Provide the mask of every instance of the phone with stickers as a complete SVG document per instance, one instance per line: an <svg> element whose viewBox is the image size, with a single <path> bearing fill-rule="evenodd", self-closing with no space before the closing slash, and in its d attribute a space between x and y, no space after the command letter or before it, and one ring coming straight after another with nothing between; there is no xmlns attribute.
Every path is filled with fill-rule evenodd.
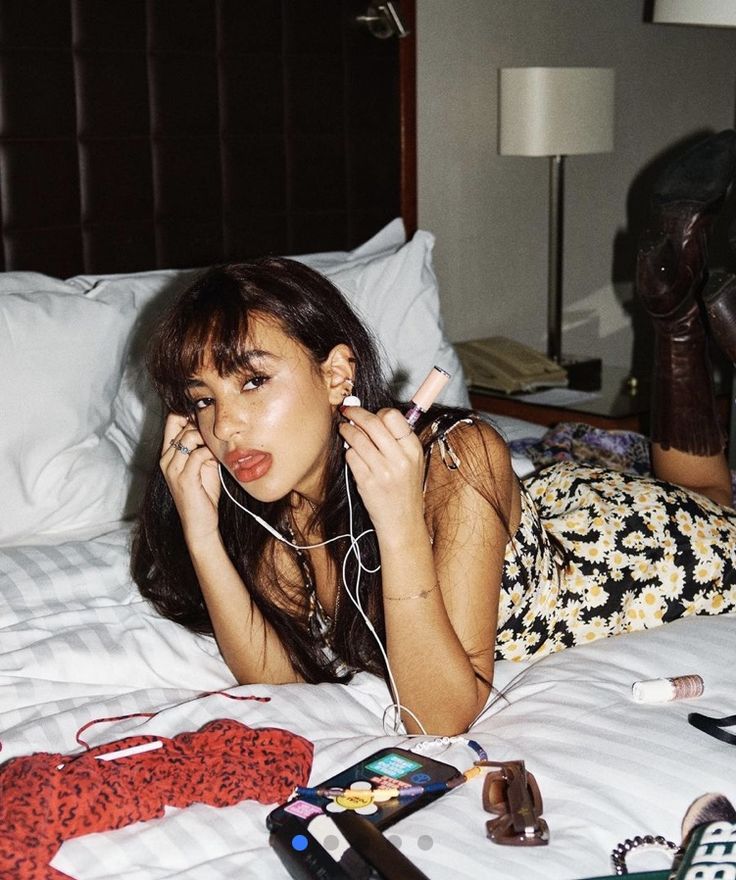
<svg viewBox="0 0 736 880"><path fill-rule="evenodd" d="M432 791L423 790L437 783L446 783L462 775L455 766L400 748L384 748L310 789L294 796L271 812L267 818L271 844L292 877L302 880L313 878L336 880L358 876L355 870L356 856L333 818L345 811L352 811L382 830L440 797L447 790L443 785ZM405 797L394 796L396 790L418 789L418 793Z"/></svg>

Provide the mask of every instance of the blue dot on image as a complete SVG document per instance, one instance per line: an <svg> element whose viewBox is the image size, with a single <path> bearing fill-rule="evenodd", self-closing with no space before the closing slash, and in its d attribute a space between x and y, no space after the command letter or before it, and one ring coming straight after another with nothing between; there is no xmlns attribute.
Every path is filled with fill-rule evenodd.
<svg viewBox="0 0 736 880"><path fill-rule="evenodd" d="M300 852L305 850L308 845L308 840L306 836L302 834L296 834L292 839L291 844L293 849Z"/></svg>

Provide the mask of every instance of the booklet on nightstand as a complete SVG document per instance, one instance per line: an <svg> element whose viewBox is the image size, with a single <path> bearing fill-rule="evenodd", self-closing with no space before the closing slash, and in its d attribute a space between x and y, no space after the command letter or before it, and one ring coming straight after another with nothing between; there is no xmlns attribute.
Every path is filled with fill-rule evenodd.
<svg viewBox="0 0 736 880"><path fill-rule="evenodd" d="M514 340L499 336L453 344L462 364L467 384L479 388L484 388L508 394L552 387L566 387L568 383L567 373L560 365L533 349Z"/></svg>

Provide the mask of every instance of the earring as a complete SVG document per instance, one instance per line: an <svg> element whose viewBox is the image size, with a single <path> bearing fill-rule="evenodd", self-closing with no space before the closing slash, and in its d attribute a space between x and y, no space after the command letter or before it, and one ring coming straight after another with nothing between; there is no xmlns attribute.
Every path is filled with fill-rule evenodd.
<svg viewBox="0 0 736 880"><path fill-rule="evenodd" d="M343 399L342 406L360 406L361 402L359 398L352 393L354 385L354 382L348 378L344 378L344 384L348 385L348 389L342 391Z"/></svg>

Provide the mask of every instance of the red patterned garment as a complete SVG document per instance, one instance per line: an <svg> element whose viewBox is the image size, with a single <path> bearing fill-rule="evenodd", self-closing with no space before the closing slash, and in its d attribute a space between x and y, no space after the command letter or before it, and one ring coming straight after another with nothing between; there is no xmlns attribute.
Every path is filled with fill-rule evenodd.
<svg viewBox="0 0 736 880"><path fill-rule="evenodd" d="M120 828L132 823L164 816L164 806L183 808L195 803L226 807L251 798L268 805L286 800L296 785L307 784L314 749L311 742L286 730L275 728L253 729L235 720L219 719L205 724L200 730L171 737L133 736L90 749L79 755L41 753L15 758L0 766L0 880L63 880L69 876L48 865L64 839ZM153 750L101 761L98 756L155 742L163 744Z"/></svg>

